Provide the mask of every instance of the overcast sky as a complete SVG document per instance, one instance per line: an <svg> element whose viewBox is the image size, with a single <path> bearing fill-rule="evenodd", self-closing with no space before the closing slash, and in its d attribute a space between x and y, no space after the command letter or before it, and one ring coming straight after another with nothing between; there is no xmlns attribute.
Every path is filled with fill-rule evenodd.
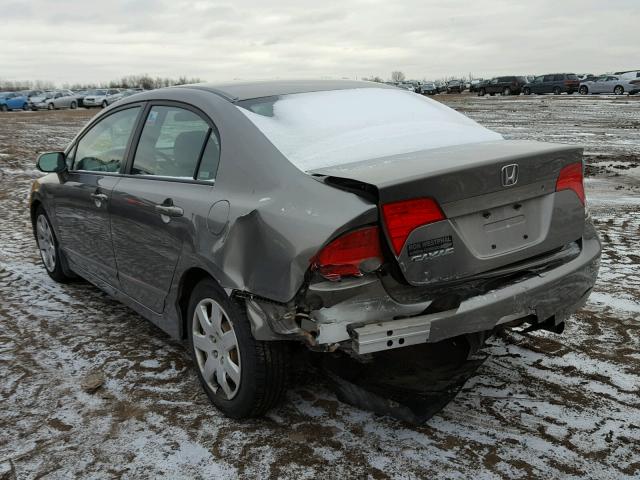
<svg viewBox="0 0 640 480"><path fill-rule="evenodd" d="M242 79L379 76L388 79L392 70L402 70L408 78L429 79L472 73L480 78L500 74L520 74L554 72L598 73L640 67L640 0L454 0L313 0L238 0L231 2L176 0L0 0L0 80L50 80L60 83L108 81L131 73L175 77L185 75L212 81Z"/></svg>

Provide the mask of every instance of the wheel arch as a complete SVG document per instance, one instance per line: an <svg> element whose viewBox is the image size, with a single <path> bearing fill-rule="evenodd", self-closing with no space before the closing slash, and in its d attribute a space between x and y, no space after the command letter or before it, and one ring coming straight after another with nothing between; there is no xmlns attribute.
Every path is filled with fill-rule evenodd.
<svg viewBox="0 0 640 480"><path fill-rule="evenodd" d="M177 310L179 317L180 338L184 340L187 336L188 309L191 293L197 284L206 279L210 279L217 284L221 291L224 291L219 282L209 271L201 267L191 267L183 272L178 283L177 304Z"/></svg>

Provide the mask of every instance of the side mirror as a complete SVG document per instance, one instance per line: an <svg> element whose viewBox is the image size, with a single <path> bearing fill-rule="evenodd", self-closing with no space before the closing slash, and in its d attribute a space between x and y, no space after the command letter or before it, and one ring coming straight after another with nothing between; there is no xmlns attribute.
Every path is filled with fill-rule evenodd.
<svg viewBox="0 0 640 480"><path fill-rule="evenodd" d="M64 152L48 152L40 155L37 161L37 167L40 171L48 173L60 173L66 170L67 168Z"/></svg>

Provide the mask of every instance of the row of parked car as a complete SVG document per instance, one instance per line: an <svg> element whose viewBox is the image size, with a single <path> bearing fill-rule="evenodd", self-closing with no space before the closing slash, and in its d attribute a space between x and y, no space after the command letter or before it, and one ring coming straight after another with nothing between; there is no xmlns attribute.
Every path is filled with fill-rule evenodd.
<svg viewBox="0 0 640 480"><path fill-rule="evenodd" d="M78 107L83 107L87 108L96 107L104 108L126 97L144 90L140 88L122 89L114 88L73 91L68 89L42 91L38 90L28 90L16 92L0 92L0 111L21 110L40 110L44 109L51 110L65 108L74 109Z"/></svg>
<svg viewBox="0 0 640 480"><path fill-rule="evenodd" d="M534 76L499 76L487 80L481 79L475 79L468 82L453 79L447 82L417 81L409 81L392 83L396 86L426 95L433 95L441 93L461 93L467 90L474 92L481 96L499 94L503 95L558 94L566 93L572 94L577 92L584 95L606 93L620 95L627 93L632 95L640 92L640 71L628 71L596 76L589 74L557 73Z"/></svg>

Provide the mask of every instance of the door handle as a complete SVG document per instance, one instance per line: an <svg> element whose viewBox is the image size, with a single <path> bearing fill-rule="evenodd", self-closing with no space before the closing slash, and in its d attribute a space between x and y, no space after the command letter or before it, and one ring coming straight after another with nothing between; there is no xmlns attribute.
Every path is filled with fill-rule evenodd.
<svg viewBox="0 0 640 480"><path fill-rule="evenodd" d="M161 205L155 205L155 210L160 214L169 217L181 217L184 213L183 209L177 206L173 206L165 205L159 204Z"/></svg>
<svg viewBox="0 0 640 480"><path fill-rule="evenodd" d="M106 201L109 199L108 195L101 193L93 193L89 196L93 199L99 202Z"/></svg>

